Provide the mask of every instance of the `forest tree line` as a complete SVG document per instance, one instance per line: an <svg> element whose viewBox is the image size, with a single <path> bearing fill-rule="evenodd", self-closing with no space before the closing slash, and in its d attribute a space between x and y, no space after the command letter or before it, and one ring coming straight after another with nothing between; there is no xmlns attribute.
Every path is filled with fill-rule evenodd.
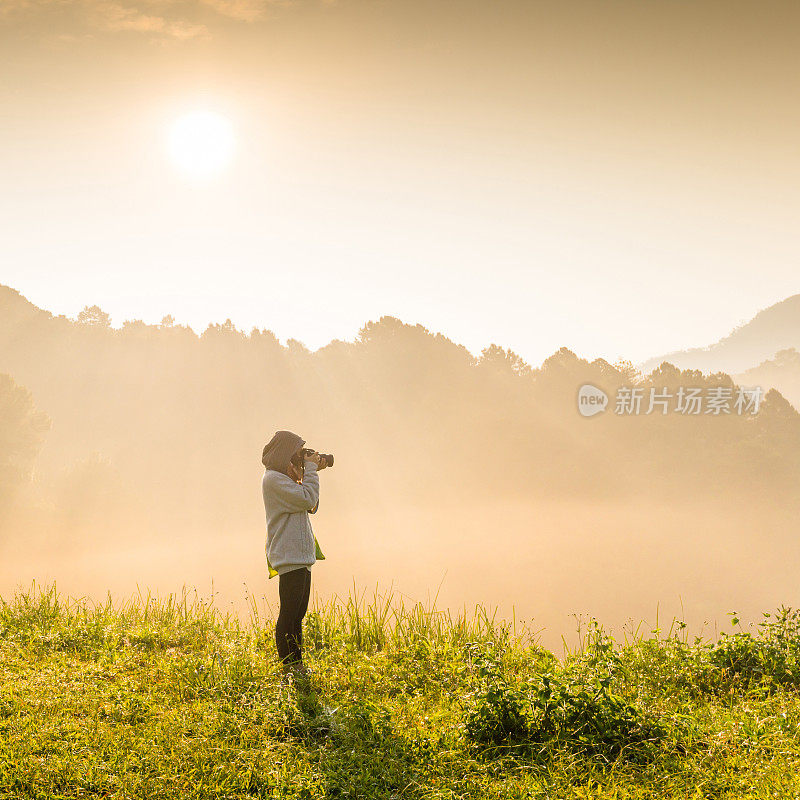
<svg viewBox="0 0 800 800"><path fill-rule="evenodd" d="M474 500L563 496L602 500L640 496L653 498L774 497L783 503L797 503L800 472L800 415L777 391L769 391L756 414L616 414L612 400L622 386L674 390L681 386L737 388L731 376L679 370L666 362L644 377L628 363L589 362L563 347L535 368L510 350L492 344L477 357L442 335L388 316L364 325L354 342L334 341L312 353L301 342L303 330L283 345L268 328L241 332L229 321L211 325L200 335L166 317L159 326L130 321L115 329L102 309L88 306L75 321L37 308L13 290L2 287L0 301L0 523L22 519L66 545L84 527L113 526L118 536L137 536L169 528L185 532L251 524L261 471L260 450L277 428L296 429L311 446L336 454L334 508L347 497L369 499L371 492L402 504L469 503ZM586 382L602 388L612 399L606 412L587 420L576 412L577 388Z"/></svg>

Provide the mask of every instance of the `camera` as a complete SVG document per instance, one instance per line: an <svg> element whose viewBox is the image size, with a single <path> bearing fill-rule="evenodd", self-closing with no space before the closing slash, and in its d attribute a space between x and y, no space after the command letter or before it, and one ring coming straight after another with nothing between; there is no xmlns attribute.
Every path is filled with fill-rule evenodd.
<svg viewBox="0 0 800 800"><path fill-rule="evenodd" d="M302 448L299 452L294 455L291 460L294 465L299 468L304 466L305 456L314 454L316 451L309 448ZM334 463L334 456L331 454L326 454L320 453L320 458L324 459L326 467L332 467Z"/></svg>

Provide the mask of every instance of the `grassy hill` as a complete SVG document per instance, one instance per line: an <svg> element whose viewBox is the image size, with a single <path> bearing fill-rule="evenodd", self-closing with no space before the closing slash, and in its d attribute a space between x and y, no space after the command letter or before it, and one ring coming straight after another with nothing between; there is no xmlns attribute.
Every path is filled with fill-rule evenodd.
<svg viewBox="0 0 800 800"><path fill-rule="evenodd" d="M353 596L311 609L304 632L311 679L302 683L280 681L271 621L260 616L256 604L246 624L186 596L96 605L59 597L54 587L33 589L0 602L0 798L236 798L240 797L353 798L725 798L800 797L800 663L800 619L785 608L751 631L736 624L716 642L690 640L682 623L615 644L595 621L583 632L581 648L561 661L536 645L530 631L496 620L484 607L455 618L418 605L408 608L376 595L369 604Z"/></svg>

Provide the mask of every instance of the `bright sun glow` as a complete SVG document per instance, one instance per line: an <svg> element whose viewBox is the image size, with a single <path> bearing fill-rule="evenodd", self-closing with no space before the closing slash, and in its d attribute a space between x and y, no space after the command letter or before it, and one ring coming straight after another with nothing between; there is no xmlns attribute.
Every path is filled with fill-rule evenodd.
<svg viewBox="0 0 800 800"><path fill-rule="evenodd" d="M195 111L181 117L172 124L169 134L169 155L172 162L192 178L209 178L221 172L230 162L233 155L235 143L233 128L229 120L219 114L208 111Z"/></svg>

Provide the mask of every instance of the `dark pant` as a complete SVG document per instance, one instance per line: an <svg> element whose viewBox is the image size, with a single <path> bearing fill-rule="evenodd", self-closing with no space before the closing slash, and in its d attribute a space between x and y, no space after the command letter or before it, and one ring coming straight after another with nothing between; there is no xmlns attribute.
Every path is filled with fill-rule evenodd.
<svg viewBox="0 0 800 800"><path fill-rule="evenodd" d="M279 575L279 587L280 607L275 632L278 655L283 664L302 664L302 621L307 609L310 595L311 571L303 567Z"/></svg>

